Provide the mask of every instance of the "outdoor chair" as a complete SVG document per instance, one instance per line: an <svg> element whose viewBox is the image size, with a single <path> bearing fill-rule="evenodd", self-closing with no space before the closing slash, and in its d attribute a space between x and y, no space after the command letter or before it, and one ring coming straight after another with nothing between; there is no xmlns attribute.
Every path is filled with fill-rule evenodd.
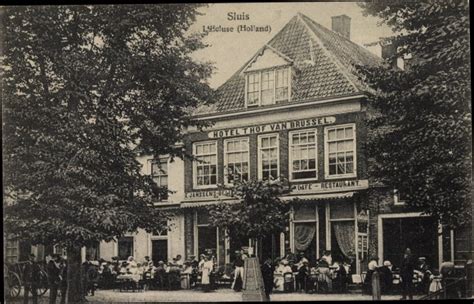
<svg viewBox="0 0 474 304"><path fill-rule="evenodd" d="M294 274L290 272L288 272L283 274L284 282L284 292L292 292L294 291L294 287L295 281Z"/></svg>

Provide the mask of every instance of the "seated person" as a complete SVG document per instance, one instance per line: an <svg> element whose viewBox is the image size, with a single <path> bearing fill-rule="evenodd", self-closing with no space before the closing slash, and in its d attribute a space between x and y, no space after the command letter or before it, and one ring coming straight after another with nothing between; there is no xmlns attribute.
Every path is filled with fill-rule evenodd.
<svg viewBox="0 0 474 304"><path fill-rule="evenodd" d="M318 273L318 283L319 281L321 287L326 291L324 292L331 292L332 290L332 280L330 276L331 275L328 261L332 262L332 258L329 259L330 255L326 255L326 257L324 256L319 260L317 269Z"/></svg>
<svg viewBox="0 0 474 304"><path fill-rule="evenodd" d="M343 264L336 261L333 265L338 267L335 270L335 277L334 282L335 286L334 288L339 292L343 293L347 291L347 278L348 272L347 274L346 269Z"/></svg>
<svg viewBox="0 0 474 304"><path fill-rule="evenodd" d="M299 267L298 272L296 276L296 289L298 290L302 290L307 291L306 280L309 274L309 268L307 259L306 259L303 257L304 260Z"/></svg>
<svg viewBox="0 0 474 304"><path fill-rule="evenodd" d="M128 272L127 262L126 261L122 262L122 263L119 270L119 274L122 275L127 274Z"/></svg>
<svg viewBox="0 0 474 304"><path fill-rule="evenodd" d="M293 291L293 273L292 269L289 264L288 260L284 259L283 261L282 259L283 268L282 268L284 284L284 291Z"/></svg>

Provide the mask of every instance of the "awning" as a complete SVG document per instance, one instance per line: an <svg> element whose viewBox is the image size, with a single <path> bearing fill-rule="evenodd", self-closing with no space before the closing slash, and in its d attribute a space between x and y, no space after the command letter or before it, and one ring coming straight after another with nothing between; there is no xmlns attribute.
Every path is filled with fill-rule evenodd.
<svg viewBox="0 0 474 304"><path fill-rule="evenodd" d="M306 202L310 201L319 200L326 200L337 199L348 198L353 197L354 193L355 192L343 192L339 193L328 193L316 194L306 195L288 196L282 197L281 200L286 201L290 201L296 198L300 201Z"/></svg>
<svg viewBox="0 0 474 304"><path fill-rule="evenodd" d="M206 206L217 204L222 204L226 203L228 204L232 204L240 202L240 200L213 200L215 201L211 201L191 202L182 202L180 205L181 208L193 208L197 207Z"/></svg>

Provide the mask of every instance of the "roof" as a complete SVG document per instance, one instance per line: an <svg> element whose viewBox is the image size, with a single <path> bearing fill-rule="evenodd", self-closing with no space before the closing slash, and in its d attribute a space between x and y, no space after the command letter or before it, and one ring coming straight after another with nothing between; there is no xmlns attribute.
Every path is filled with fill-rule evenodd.
<svg viewBox="0 0 474 304"><path fill-rule="evenodd" d="M245 111L245 76L242 72L264 49L268 48L292 64L296 73L292 85L291 103L302 103L315 100L356 95L369 89L358 79L355 65L373 66L382 64L382 59L336 32L328 29L299 12L265 45L245 64L221 86L217 89L214 102L198 108L194 115L199 115Z"/></svg>

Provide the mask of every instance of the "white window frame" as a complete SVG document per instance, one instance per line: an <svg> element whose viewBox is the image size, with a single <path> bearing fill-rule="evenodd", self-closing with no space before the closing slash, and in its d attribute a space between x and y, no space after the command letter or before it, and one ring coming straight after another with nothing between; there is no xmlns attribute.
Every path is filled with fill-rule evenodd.
<svg viewBox="0 0 474 304"><path fill-rule="evenodd" d="M279 146L280 146L279 134L277 133L269 133L271 134L267 134L259 135L257 138L257 147L258 145L257 154L258 178L260 180L262 180L263 171L262 170L262 165L261 148L262 150L261 144L262 138L265 138L276 137L277 160L277 166L278 168L277 179L280 175L281 166L280 161L280 150Z"/></svg>
<svg viewBox="0 0 474 304"><path fill-rule="evenodd" d="M313 181L318 180L319 169L318 166L318 138L317 140L318 133L316 128L311 128L313 129L307 129L297 130L289 132L288 144L289 158L288 156L289 162L288 166L289 168L289 181ZM316 176L315 178L295 179L293 177L293 164L292 135L296 133L309 132L313 131L315 135L315 147L316 151L315 164ZM311 170L307 170L305 171L309 171Z"/></svg>
<svg viewBox="0 0 474 304"><path fill-rule="evenodd" d="M219 161L218 144L217 140L213 140L211 141L202 141L193 143L192 148L193 156L197 156L196 153L196 146L202 144L207 144L214 143L216 146L216 153L215 151L216 159L216 184L214 185L198 185L197 182L197 167L198 161L194 160L193 161L193 189L205 189L216 188L218 187L219 179Z"/></svg>
<svg viewBox="0 0 474 304"><path fill-rule="evenodd" d="M401 200L400 199L400 193L398 189L394 189L393 192L394 205L398 206L402 206L406 204L406 202Z"/></svg>
<svg viewBox="0 0 474 304"><path fill-rule="evenodd" d="M356 123L350 123L346 124L338 125L326 127L324 129L324 150L325 170L325 174L324 172L325 179L329 179L348 178L357 177L357 142ZM354 168L353 173L345 174L341 174L329 175L329 152L328 135L328 131L330 130L342 128L346 128L347 127L352 127L353 129L354 152L353 153L353 166Z"/></svg>
<svg viewBox="0 0 474 304"><path fill-rule="evenodd" d="M237 138L225 139L224 142L224 184L226 185L230 185L234 184L230 182L228 180L228 175L227 171L226 171L228 167L227 144L228 142L245 140L246 142L247 140L247 144L248 150L247 148L248 158L248 180L250 180L250 142L249 137L235 137ZM242 152L244 151L239 151Z"/></svg>
<svg viewBox="0 0 474 304"><path fill-rule="evenodd" d="M292 76L291 66L287 66L285 67L280 67L269 69L265 69L257 71L248 72L245 76L245 104L246 108L251 107L258 107L262 106L262 73L265 72L269 72L269 71L273 73L273 103L264 105L266 106L278 104L276 102L291 102L291 95L292 89L291 87L292 83L291 78L292 80L291 74ZM287 74L288 80L287 78L288 88L288 99L276 100L276 70L282 70L287 69ZM258 103L253 104L249 105L248 102L248 90L249 76L258 74L259 84L259 96Z"/></svg>
<svg viewBox="0 0 474 304"><path fill-rule="evenodd" d="M169 176L168 172L169 168L169 158L164 156L159 156L161 157L150 159L148 160L150 167L150 175L152 178L156 176L162 177L163 176L167 176L168 178L168 182L169 184ZM158 162L159 164L166 162L167 167L167 171L166 174L162 174L164 173L160 170L157 175L154 175L153 168L153 164ZM168 187L170 185L167 185L167 186ZM160 184L159 186L161 186ZM161 170L161 167L160 168Z"/></svg>

